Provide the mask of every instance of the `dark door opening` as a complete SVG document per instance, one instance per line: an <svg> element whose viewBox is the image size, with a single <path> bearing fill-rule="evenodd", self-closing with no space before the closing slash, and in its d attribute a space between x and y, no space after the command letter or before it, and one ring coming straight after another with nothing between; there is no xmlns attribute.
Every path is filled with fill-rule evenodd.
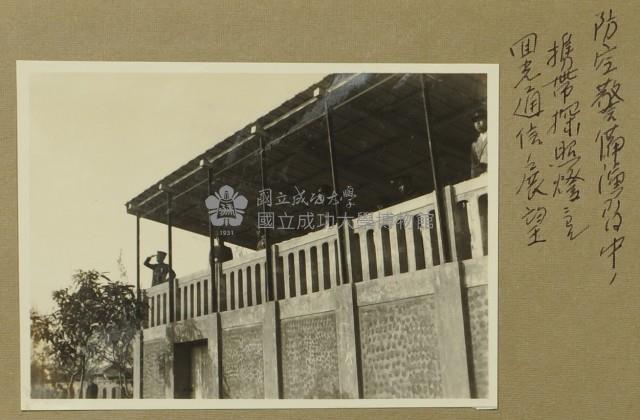
<svg viewBox="0 0 640 420"><path fill-rule="evenodd" d="M207 339L174 344L174 398L179 399L193 399L204 398L204 370L207 351Z"/></svg>

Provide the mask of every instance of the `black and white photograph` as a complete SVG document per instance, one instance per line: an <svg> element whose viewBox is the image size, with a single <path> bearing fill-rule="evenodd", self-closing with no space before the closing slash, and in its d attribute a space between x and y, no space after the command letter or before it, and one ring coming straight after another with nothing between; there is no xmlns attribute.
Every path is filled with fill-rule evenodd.
<svg viewBox="0 0 640 420"><path fill-rule="evenodd" d="M498 65L482 64L294 64L79 62L18 61L18 159L22 408L28 410L343 407L460 407L495 408L497 404L498 282L497 270L498 188Z"/></svg>

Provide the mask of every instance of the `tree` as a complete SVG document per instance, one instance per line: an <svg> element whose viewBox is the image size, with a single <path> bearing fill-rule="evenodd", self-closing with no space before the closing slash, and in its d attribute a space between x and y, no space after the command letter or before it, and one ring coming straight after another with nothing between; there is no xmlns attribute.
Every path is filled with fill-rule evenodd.
<svg viewBox="0 0 640 420"><path fill-rule="evenodd" d="M50 351L48 344L38 340L33 340L31 348L31 367L30 371L32 388L35 384L41 386L49 382L51 374L51 369L49 357ZM38 316L38 314L32 311L31 315L31 319ZM33 339L33 332L32 337Z"/></svg>
<svg viewBox="0 0 640 420"><path fill-rule="evenodd" d="M79 270L73 275L72 286L54 292L52 297L58 309L48 315L42 315L32 312L31 317L32 336L36 339L47 343L55 366L67 376L68 396L73 397L73 383L79 378L81 391L86 377L92 370L107 362L112 363L121 375L121 386L125 389L126 372L131 364L131 342L140 325L139 314L144 313L139 307L132 286L118 281L113 281L103 274L95 270Z"/></svg>
<svg viewBox="0 0 640 420"><path fill-rule="evenodd" d="M51 356L51 346L47 343L33 338L31 349L31 392L32 398L65 398L67 394L66 389L58 384L66 381L66 376L53 364L53 360ZM31 312L31 319L39 318L39 314Z"/></svg>
<svg viewBox="0 0 640 420"><path fill-rule="evenodd" d="M126 378L133 368L132 343L139 326L137 301L132 286L117 282L110 281L102 286L102 294L101 317L102 321L99 332L102 340L99 350L99 356L103 361L107 362L118 371L119 385L124 396L130 397L129 392L126 386Z"/></svg>

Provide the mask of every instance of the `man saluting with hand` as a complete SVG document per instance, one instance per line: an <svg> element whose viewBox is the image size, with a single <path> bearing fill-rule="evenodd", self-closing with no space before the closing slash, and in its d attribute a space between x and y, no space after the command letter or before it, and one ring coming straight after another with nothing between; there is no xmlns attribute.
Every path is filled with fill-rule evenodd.
<svg viewBox="0 0 640 420"><path fill-rule="evenodd" d="M176 275L175 273L168 264L164 263L164 260L167 254L162 251L158 251L157 254L152 255L147 257L144 262L144 265L149 268L153 271L152 280L152 287L162 283L175 279ZM155 256L156 258L157 264L153 264L149 261Z"/></svg>

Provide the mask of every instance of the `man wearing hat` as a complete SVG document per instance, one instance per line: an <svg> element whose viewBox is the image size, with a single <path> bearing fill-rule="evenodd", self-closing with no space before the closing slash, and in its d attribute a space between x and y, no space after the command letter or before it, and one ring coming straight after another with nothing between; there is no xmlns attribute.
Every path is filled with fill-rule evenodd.
<svg viewBox="0 0 640 420"><path fill-rule="evenodd" d="M168 264L164 263L164 260L167 254L162 251L158 251L157 254L152 255L147 257L144 262L144 265L152 270L153 270L152 285L153 286L175 279L176 275L174 271L170 267ZM150 263L150 261L155 255L157 263L155 264Z"/></svg>
<svg viewBox="0 0 640 420"><path fill-rule="evenodd" d="M477 139L471 146L471 177L474 178L487 171L487 130L486 113L482 109L481 111L476 111L473 115L473 119L474 127L479 134Z"/></svg>

